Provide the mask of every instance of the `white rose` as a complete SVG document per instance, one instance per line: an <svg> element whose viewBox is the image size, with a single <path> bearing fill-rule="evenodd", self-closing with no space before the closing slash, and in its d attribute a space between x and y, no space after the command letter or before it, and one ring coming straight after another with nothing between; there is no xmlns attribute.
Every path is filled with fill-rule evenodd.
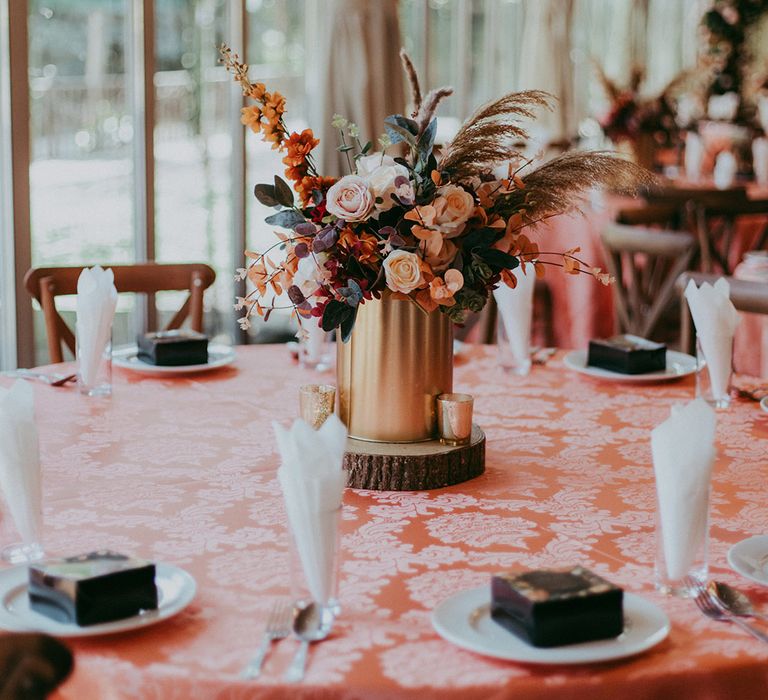
<svg viewBox="0 0 768 700"><path fill-rule="evenodd" d="M376 199L381 199L380 203L375 201L375 208L380 211L387 211L395 205L391 195L396 193L395 180L401 176L409 178L409 172L407 168L399 164L395 163L394 159L390 156L379 153L374 154L358 159L357 171L368 183Z"/></svg>
<svg viewBox="0 0 768 700"><path fill-rule="evenodd" d="M374 195L372 190L365 179L354 175L348 175L343 177L328 190L326 197L326 204L328 212L347 222L357 222L366 220L369 216L374 204Z"/></svg>
<svg viewBox="0 0 768 700"><path fill-rule="evenodd" d="M323 266L328 258L328 253L320 252L322 253L311 254L299 260L296 272L293 278L293 284L299 288L307 299L317 292L323 282L327 280L331 273Z"/></svg>

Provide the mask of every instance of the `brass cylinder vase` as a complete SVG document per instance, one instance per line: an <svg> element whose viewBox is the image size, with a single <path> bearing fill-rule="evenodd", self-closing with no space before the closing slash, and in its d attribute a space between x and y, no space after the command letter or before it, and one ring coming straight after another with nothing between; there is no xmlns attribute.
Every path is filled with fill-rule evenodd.
<svg viewBox="0 0 768 700"><path fill-rule="evenodd" d="M436 310L427 314L412 301L395 299L386 291L380 300L368 301L361 305L353 331L347 343L337 342L337 380L339 417L347 426L350 437L375 442L419 442L436 438L436 395L452 392L453 346L453 328L448 316Z"/></svg>

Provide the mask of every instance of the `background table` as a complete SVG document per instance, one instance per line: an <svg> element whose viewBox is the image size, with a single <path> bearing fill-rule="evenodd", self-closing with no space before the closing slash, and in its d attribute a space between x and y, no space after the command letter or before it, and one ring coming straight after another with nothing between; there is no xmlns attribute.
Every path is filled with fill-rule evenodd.
<svg viewBox="0 0 768 700"><path fill-rule="evenodd" d="M77 668L58 698L420 698L508 698L521 699L710 698L760 697L768 685L768 649L734 626L705 619L690 601L657 596L652 586L654 492L648 432L668 416L671 404L692 398L693 380L644 387L602 383L565 371L559 358L523 379L500 374L491 349L479 348L457 365L455 387L476 395L476 418L488 434L487 471L481 478L451 488L421 493L345 492L341 597L344 607L333 638L312 647L306 685L287 688L280 677L296 647L294 640L282 641L260 680L246 683L237 677L259 640L271 602L288 593L287 531L275 471L278 464L270 423L295 417L298 384L332 378L298 370L282 346L239 348L237 368L181 379L154 379L116 371L112 399L87 399L71 389L35 385L45 483L45 540L50 553L71 554L106 547L182 566L195 576L200 588L193 605L174 619L142 631L73 641ZM515 567L561 566L578 562L660 605L672 619L671 637L648 653L628 660L577 668L527 666L485 658L452 646L433 632L429 616L435 604L461 590L488 584L491 573ZM767 532L768 417L752 403L739 402L718 417L718 450L712 502L712 569L718 578L741 586L768 608L768 591L727 570L726 549L748 535Z"/></svg>
<svg viewBox="0 0 768 700"><path fill-rule="evenodd" d="M558 347L585 349L590 339L608 337L618 332L614 311L613 290L584 274L576 276L564 273L553 267L548 267L545 279L550 288L553 302L553 341ZM542 251L557 252L579 247L578 257L588 263L606 270L605 255L601 240L601 232L616 216L621 209L639 206L640 200L626 197L606 196L596 193L583 210L583 215L560 215L539 226L532 236ZM768 347L759 341L768 335L766 323L754 314L741 314L742 322L735 337L734 362L738 371L756 376L768 376ZM766 219L762 216L745 216L738 219L730 263L734 266L742 259L745 250L750 250L763 230ZM766 192L756 190L752 196L765 196Z"/></svg>

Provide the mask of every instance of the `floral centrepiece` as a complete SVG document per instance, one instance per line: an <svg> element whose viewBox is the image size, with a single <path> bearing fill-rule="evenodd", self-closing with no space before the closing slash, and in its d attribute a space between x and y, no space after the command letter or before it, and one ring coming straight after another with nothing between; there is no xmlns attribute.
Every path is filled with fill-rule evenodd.
<svg viewBox="0 0 768 700"><path fill-rule="evenodd" d="M497 284L516 285L515 273L543 275L545 265L556 265L573 274L584 272L608 284L608 275L576 258L577 248L567 251L542 251L527 232L548 218L577 208L591 188L602 185L626 194L649 182L650 174L629 162L601 152L568 153L535 168L516 150L515 143L528 138L520 120L533 118L535 108L549 108L551 96L541 91L514 92L479 108L462 126L452 141L439 152L435 145L437 106L453 90L441 87L422 96L416 72L405 52L400 53L411 85L414 107L410 116L393 115L384 120L385 133L377 139L382 151L373 152L373 141L362 143L358 127L337 114L332 123L338 131L350 173L338 179L321 176L311 155L318 142L310 129L289 134L284 122L285 98L248 79L248 68L227 46L222 47L223 61L254 105L243 108L242 121L284 154L285 175L293 187L276 175L273 184L256 184L255 195L261 203L278 209L265 222L290 232L276 231L278 242L264 253L246 252L251 264L237 271L240 279L248 278L256 288L235 306L246 311L239 324L248 329L252 315L267 316L272 308L293 308L302 318L315 318L325 331L339 328L345 341L351 333L359 306L388 291L396 298L408 299L427 312L439 310L460 324L468 311L481 311ZM268 255L278 247L282 252L278 261ZM280 302L285 292L290 304Z"/></svg>

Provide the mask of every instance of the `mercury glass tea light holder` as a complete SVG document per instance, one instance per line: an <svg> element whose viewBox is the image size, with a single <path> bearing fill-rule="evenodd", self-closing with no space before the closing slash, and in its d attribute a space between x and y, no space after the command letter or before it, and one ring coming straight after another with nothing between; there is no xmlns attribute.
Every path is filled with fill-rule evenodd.
<svg viewBox="0 0 768 700"><path fill-rule="evenodd" d="M319 429L325 421L334 411L336 390L335 386L319 384L309 384L300 386L299 397L300 417L314 429Z"/></svg>
<svg viewBox="0 0 768 700"><path fill-rule="evenodd" d="M473 398L470 394L455 393L439 394L437 400L437 414L439 438L442 444L456 446L469 444L472 432Z"/></svg>

